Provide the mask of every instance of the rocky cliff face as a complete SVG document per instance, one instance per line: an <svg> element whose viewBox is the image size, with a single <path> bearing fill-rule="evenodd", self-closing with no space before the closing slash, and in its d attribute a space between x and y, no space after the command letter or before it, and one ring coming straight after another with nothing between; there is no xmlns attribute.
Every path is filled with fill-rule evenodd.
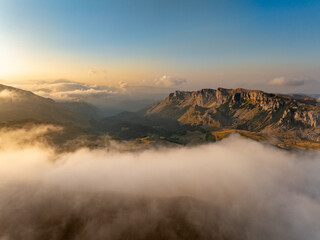
<svg viewBox="0 0 320 240"><path fill-rule="evenodd" d="M295 97L277 94L267 93L258 90L236 89L228 89L218 88L217 90L211 89L204 89L192 92L178 91L173 92L164 100L148 109L146 115L156 114L162 117L172 118L180 122L185 124L209 126L219 128L233 128L244 129L254 131L260 131L268 129L280 129L285 130L298 129L315 128L320 126L320 105L315 98L304 96Z"/></svg>

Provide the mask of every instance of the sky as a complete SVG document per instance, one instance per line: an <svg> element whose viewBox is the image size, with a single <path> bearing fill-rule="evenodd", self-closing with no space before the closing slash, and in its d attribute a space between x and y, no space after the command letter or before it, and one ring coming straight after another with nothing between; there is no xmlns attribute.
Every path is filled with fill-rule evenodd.
<svg viewBox="0 0 320 240"><path fill-rule="evenodd" d="M242 0L67 0L0 0L0 82L5 83L35 80L55 81L61 79L89 84L123 88L125 86L147 86L173 88L185 90L222 87L233 88L240 87L278 92L297 92L320 93L320 1L282 0Z"/></svg>

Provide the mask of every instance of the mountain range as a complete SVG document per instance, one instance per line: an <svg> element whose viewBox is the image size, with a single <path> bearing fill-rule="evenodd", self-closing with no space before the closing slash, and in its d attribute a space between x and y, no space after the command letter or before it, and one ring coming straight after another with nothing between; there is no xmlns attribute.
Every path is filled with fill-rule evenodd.
<svg viewBox="0 0 320 240"><path fill-rule="evenodd" d="M99 117L98 109L95 107L81 100L77 100L70 102L56 102L49 98L43 98L31 92L3 85L0 84L0 121L16 120L27 119L27 118L46 121L63 123L67 122L82 126L88 123L90 119Z"/></svg>
<svg viewBox="0 0 320 240"><path fill-rule="evenodd" d="M31 92L3 85L0 85L0 127L5 128L32 126L42 124L51 124L64 127L63 133L58 134L54 133L48 134L47 138L49 142L65 150L86 146L93 147L100 147L105 145L106 136L110 136L112 139L129 141L139 145L149 146L162 144L171 145L183 145L196 144L220 140L233 133L237 133L244 137L272 144L285 149L299 149L320 148L320 104L316 98L303 95L288 95L268 93L259 90L235 89L204 89L197 91L175 91L163 100L151 106L136 112L124 112L111 117L103 117L98 108L81 100L62 102L57 102L51 99L41 97Z"/></svg>

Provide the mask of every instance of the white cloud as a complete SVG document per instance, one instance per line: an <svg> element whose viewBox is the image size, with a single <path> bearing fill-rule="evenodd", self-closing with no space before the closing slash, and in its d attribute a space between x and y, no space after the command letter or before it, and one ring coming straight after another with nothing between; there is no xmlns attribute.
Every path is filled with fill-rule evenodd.
<svg viewBox="0 0 320 240"><path fill-rule="evenodd" d="M10 84L11 86L25 90L31 91L40 96L60 101L68 100L72 100L80 98L86 101L90 102L93 98L98 99L123 97L124 93L128 97L146 98L143 96L148 96L159 95L159 89L174 87L188 82L184 79L178 79L167 76L163 76L153 81L144 83L144 85L132 86L124 81L119 81L117 87L110 87L99 85L72 81L64 79L60 79L53 81L48 81L44 80L38 81L33 81L17 82L14 84ZM101 70L91 69L89 71L90 74L97 74L104 71ZM162 90L161 95L163 98L170 92ZM147 89L142 93L141 89Z"/></svg>
<svg viewBox="0 0 320 240"><path fill-rule="evenodd" d="M154 80L154 84L157 86L162 87L174 87L180 85L181 85L187 82L187 80L185 79L180 79L174 78L170 76L166 75L163 76Z"/></svg>
<svg viewBox="0 0 320 240"><path fill-rule="evenodd" d="M119 86L122 90L123 89L127 88L128 84L127 83L123 81L119 81L118 84L119 82Z"/></svg>
<svg viewBox="0 0 320 240"><path fill-rule="evenodd" d="M26 90L32 91L34 93L43 97L51 98L55 100L71 100L77 98L99 97L108 96L117 92L113 89L103 86L94 85L77 82L73 82L68 80L61 79L54 81L34 81L27 83L14 85L14 87L20 88Z"/></svg>
<svg viewBox="0 0 320 240"><path fill-rule="evenodd" d="M5 89L1 91L0 92L0 99L13 99L17 96L15 92Z"/></svg>
<svg viewBox="0 0 320 240"><path fill-rule="evenodd" d="M10 86L21 89L30 91L40 96L53 99L57 101L77 101L80 99L96 106L106 115L113 115L125 111L137 111L164 98L169 94L171 90L167 88L163 88L154 86L150 86L151 84L139 86L130 85L123 81L119 81L117 87L109 87L100 85L76 82L64 79L61 79L53 81L28 81L12 83L8 83Z"/></svg>
<svg viewBox="0 0 320 240"><path fill-rule="evenodd" d="M69 154L55 155L53 151L40 146L31 146L0 149L0 240L2 236L33 239L45 232L49 236L62 236L66 231L66 226L77 226L72 233L82 239L95 239L99 232L99 239L118 239L128 232L138 239L145 238L153 231L158 234L169 234L163 236L176 236L175 229L190 230L200 239L218 238L223 239L265 239L280 239L307 240L320 239L319 223L320 219L320 156L317 152L293 154L238 137L232 137L218 143L186 148L150 150L142 152L110 152L102 150L91 151L84 149ZM14 133L10 141L10 133L6 132L6 144L21 139Z"/></svg>
<svg viewBox="0 0 320 240"><path fill-rule="evenodd" d="M301 86L305 84L306 82L306 80L289 80L284 77L278 77L276 78L275 78L268 82L269 85L274 86Z"/></svg>

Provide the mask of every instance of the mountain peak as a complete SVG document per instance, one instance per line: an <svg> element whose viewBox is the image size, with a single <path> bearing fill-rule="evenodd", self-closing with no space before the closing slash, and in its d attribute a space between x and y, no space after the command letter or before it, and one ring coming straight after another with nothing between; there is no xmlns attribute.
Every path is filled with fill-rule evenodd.
<svg viewBox="0 0 320 240"><path fill-rule="evenodd" d="M183 124L198 125L213 127L226 128L243 129L253 131L282 130L299 129L320 128L320 106L314 98L300 96L296 97L288 95L269 93L259 90L251 90L240 88L233 89L220 88L216 89L203 89L196 91L176 91L172 93L164 100L154 105L146 111L146 115L155 115L176 120Z"/></svg>

